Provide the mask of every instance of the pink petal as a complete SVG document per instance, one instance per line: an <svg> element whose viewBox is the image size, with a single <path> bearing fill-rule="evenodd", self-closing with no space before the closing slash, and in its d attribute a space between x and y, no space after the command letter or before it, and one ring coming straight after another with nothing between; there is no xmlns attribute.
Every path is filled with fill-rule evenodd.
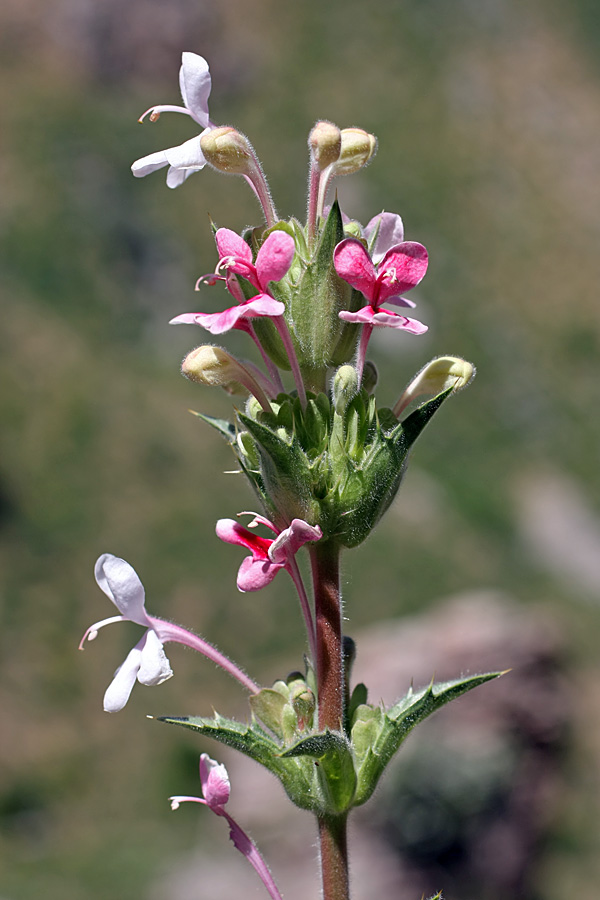
<svg viewBox="0 0 600 900"><path fill-rule="evenodd" d="M211 90L211 77L208 64L201 55L185 51L182 55L182 63L179 74L180 87L183 100L186 107L194 119L205 129L209 124L208 101Z"/></svg>
<svg viewBox="0 0 600 900"><path fill-rule="evenodd" d="M377 280L379 287L377 298L377 305L383 304L389 297L401 294L417 285L422 279L427 271L428 257L426 248L421 244L414 242L404 242L388 250L379 267Z"/></svg>
<svg viewBox="0 0 600 900"><path fill-rule="evenodd" d="M238 572L237 581L237 586L240 592L250 592L260 590L269 584L275 577L279 570L283 568L283 565L272 561L267 558L260 558L257 556L248 556L243 560Z"/></svg>
<svg viewBox="0 0 600 900"><path fill-rule="evenodd" d="M220 519L216 524L216 533L219 538L225 542L236 545L245 547L250 550L258 559L268 560L268 550L272 542L270 539L264 538L248 530L232 519Z"/></svg>
<svg viewBox="0 0 600 900"><path fill-rule="evenodd" d="M425 333L429 328L419 321L414 319L383 310L379 310L374 313L371 324L375 326L385 326L407 331L408 332L417 335Z"/></svg>
<svg viewBox="0 0 600 900"><path fill-rule="evenodd" d="M319 526L311 526L303 520L299 519L293 519L289 527L281 532L279 536L274 540L269 550L269 558L275 563L283 565L306 543L319 540L322 536L322 532Z"/></svg>
<svg viewBox="0 0 600 900"><path fill-rule="evenodd" d="M339 318L348 322L362 324L372 324L374 312L372 307L369 305L355 312L345 311L341 311L339 314Z"/></svg>
<svg viewBox="0 0 600 900"><path fill-rule="evenodd" d="M400 216L396 214L387 212L382 212L370 220L364 229L364 233L370 245L372 236L376 233L375 243L372 249L372 259L375 264L379 263L389 249L403 241L404 237L404 229L402 220Z"/></svg>
<svg viewBox="0 0 600 900"><path fill-rule="evenodd" d="M230 795L230 780L226 769L224 765L218 763L207 754L203 753L200 758L200 777L202 788L202 792L207 804L211 807L217 806L222 807L227 803Z"/></svg>
<svg viewBox="0 0 600 900"><path fill-rule="evenodd" d="M360 241L348 238L344 240L337 245L334 251L334 264L338 275L362 293L369 300L373 299L376 281L375 269L368 253Z"/></svg>
<svg viewBox="0 0 600 900"><path fill-rule="evenodd" d="M388 304L392 304L396 306L407 308L415 308L417 303L407 298L399 296L392 296L386 298L385 302Z"/></svg>
<svg viewBox="0 0 600 900"><path fill-rule="evenodd" d="M220 259L226 258L230 258L252 264L252 251L246 242L237 234L231 230L226 228L219 228L215 235L215 239ZM231 267L233 271L236 271L235 267Z"/></svg>
<svg viewBox="0 0 600 900"><path fill-rule="evenodd" d="M271 233L264 242L258 253L255 265L260 285L265 290L270 281L279 282L290 268L295 252L295 244L292 236L283 231L278 230Z"/></svg>
<svg viewBox="0 0 600 900"><path fill-rule="evenodd" d="M239 321L241 319L266 316L281 316L285 310L285 305L267 295L261 294L239 305L226 309L220 313L208 314L201 313L181 315L172 320L169 324L197 324L214 334L220 334L237 327L247 331Z"/></svg>
<svg viewBox="0 0 600 900"><path fill-rule="evenodd" d="M198 315L201 315L197 313L189 313L185 314L181 314L175 317L169 321L169 324L197 324L196 320Z"/></svg>
<svg viewBox="0 0 600 900"><path fill-rule="evenodd" d="M378 308L374 308L370 306L366 306L356 312L341 311L338 316L345 321L382 327L385 326L408 331L414 334L421 334L428 330L427 326L417 320Z"/></svg>

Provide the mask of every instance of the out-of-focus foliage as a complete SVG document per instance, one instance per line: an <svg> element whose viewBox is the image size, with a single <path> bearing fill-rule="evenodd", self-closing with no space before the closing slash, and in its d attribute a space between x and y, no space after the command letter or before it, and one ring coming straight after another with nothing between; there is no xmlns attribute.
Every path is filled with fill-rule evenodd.
<svg viewBox="0 0 600 900"><path fill-rule="evenodd" d="M168 328L168 319L182 311L219 309L219 289L193 294L193 283L216 262L207 215L237 230L257 220L257 209L243 182L205 171L171 192L160 173L137 182L128 171L132 160L190 137L190 122L174 115L140 127L135 118L152 103L177 101L176 77L183 48L206 55L213 74L212 117L247 132L263 162L282 215L303 213L307 132L319 116L377 133L380 152L368 170L339 184L344 211L364 221L383 208L403 214L408 239L423 241L430 253L431 270L419 290L419 311L431 329L424 338L384 336L375 341L384 402L392 403L415 371L435 354L456 353L477 363L479 376L420 440L400 498L370 543L347 557L347 610L351 632L375 618L415 611L454 591L490 585L564 611L577 668L597 680L600 520L598 449L600 229L600 69L595 58L599 34L590 2L486 0L382 2L374 8L357 0L296 3L135 0L11 2L0 12L2 126L0 235L2 311L0 334L0 514L1 666L0 892L11 900L139 897L171 856L190 846L189 817L170 816L166 796L196 790L197 741L145 720L145 714L210 714L213 705L232 714L242 707L237 690L203 661L174 650L175 679L149 692L138 686L126 711L112 718L102 713L100 696L133 636L128 626L106 633L80 657L75 647L87 624L111 613L91 577L95 556L109 550L131 561L148 587L148 609L199 630L265 682L301 665L300 618L283 579L259 595L241 596L234 590L238 556L214 537L213 522L253 503L239 476L220 473L234 467L218 437L186 412L189 407L225 416L229 399L182 381L176 363L203 336L191 328ZM572 793L545 876L545 898L592 898L598 881L597 844L586 832L597 819L598 774L590 764L599 743L597 718L579 739ZM597 689L587 688L580 709L593 708Z"/></svg>

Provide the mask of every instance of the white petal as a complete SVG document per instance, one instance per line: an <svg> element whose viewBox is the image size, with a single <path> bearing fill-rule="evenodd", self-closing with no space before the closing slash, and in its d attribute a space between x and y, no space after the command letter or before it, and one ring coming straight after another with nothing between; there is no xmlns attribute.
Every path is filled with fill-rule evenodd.
<svg viewBox="0 0 600 900"><path fill-rule="evenodd" d="M169 167L166 182L168 187L173 189L184 183L186 179L200 169L185 169Z"/></svg>
<svg viewBox="0 0 600 900"><path fill-rule="evenodd" d="M182 168L186 169L191 168L195 170L203 168L206 164L206 160L201 149L200 140L203 133L186 141L182 144L164 151L166 159L169 165L174 168Z"/></svg>
<svg viewBox="0 0 600 900"><path fill-rule="evenodd" d="M132 164L131 169L135 177L143 177L168 165L168 160L165 151L158 151L136 161Z"/></svg>
<svg viewBox="0 0 600 900"><path fill-rule="evenodd" d="M148 630L142 640L137 646L141 648L141 661L137 675L137 679L140 683L151 686L160 684L170 678L173 674L169 661L164 651L163 645L154 630Z"/></svg>
<svg viewBox="0 0 600 900"><path fill-rule="evenodd" d="M142 655L142 651L139 643L130 652L123 663L116 672L113 680L106 691L104 697L104 710L107 712L117 712L124 708L128 700L137 677L140 666Z"/></svg>
<svg viewBox="0 0 600 900"><path fill-rule="evenodd" d="M95 568L95 577L99 586L119 610L123 617L128 620L147 627L151 624L144 605L145 599L145 594L143 586L139 577L131 565L124 560L110 554L104 554L97 560Z"/></svg>
<svg viewBox="0 0 600 900"><path fill-rule="evenodd" d="M195 120L204 128L209 125L208 100L211 90L211 77L207 61L202 56L189 52L183 52L182 57L182 64L179 75L181 93L185 105Z"/></svg>

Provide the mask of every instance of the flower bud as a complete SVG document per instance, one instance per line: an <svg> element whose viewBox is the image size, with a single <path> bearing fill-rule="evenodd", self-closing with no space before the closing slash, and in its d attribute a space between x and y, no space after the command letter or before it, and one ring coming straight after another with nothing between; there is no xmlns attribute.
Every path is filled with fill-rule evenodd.
<svg viewBox="0 0 600 900"><path fill-rule="evenodd" d="M203 345L190 352L183 362L181 369L183 375L189 379L198 383L213 386L219 386L231 394L239 394L252 393L265 411L270 411L269 401L263 389L258 383L246 366L241 362L221 348L211 345Z"/></svg>
<svg viewBox="0 0 600 900"><path fill-rule="evenodd" d="M244 369L237 360L221 348L210 345L203 345L190 352L183 361L181 368L182 374L190 380L202 384L222 387L230 393L245 393L244 382Z"/></svg>
<svg viewBox="0 0 600 900"><path fill-rule="evenodd" d="M333 175L346 175L354 173L364 166L372 157L376 151L377 143L376 137L360 128L353 127L341 130L341 149L339 157L333 168Z"/></svg>
<svg viewBox="0 0 600 900"><path fill-rule="evenodd" d="M356 394L358 389L358 374L355 368L350 365L344 365L339 368L335 374L333 382L333 399L335 411L338 415L343 415L348 405Z"/></svg>
<svg viewBox="0 0 600 900"><path fill-rule="evenodd" d="M340 155L342 143L341 132L339 128L332 123L325 121L318 121L309 134L309 145L314 160L319 170L321 171L337 161Z"/></svg>
<svg viewBox="0 0 600 900"><path fill-rule="evenodd" d="M290 701L297 717L298 726L300 730L311 727L316 706L316 702L315 695L306 683L296 682L290 687Z"/></svg>
<svg viewBox="0 0 600 900"><path fill-rule="evenodd" d="M451 389L453 393L462 389L467 386L475 375L475 367L470 363L462 359L448 356L443 356L434 359L424 367L407 387L394 408L394 414L398 417L402 412L413 400L422 395L434 396Z"/></svg>
<svg viewBox="0 0 600 900"><path fill-rule="evenodd" d="M245 136L230 126L224 126L205 131L200 138L201 150L209 165L221 172L232 174L250 175L254 173L255 167L255 160L252 146Z"/></svg>

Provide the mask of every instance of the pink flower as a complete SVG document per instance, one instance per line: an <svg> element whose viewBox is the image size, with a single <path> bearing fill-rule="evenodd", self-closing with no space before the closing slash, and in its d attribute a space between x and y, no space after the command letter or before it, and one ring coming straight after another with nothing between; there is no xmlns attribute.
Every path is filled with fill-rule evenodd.
<svg viewBox="0 0 600 900"><path fill-rule="evenodd" d="M371 256L373 263L378 264L384 257L388 250L404 241L404 229L401 217L397 214L384 211L371 219L364 229L364 234L372 251Z"/></svg>
<svg viewBox="0 0 600 900"><path fill-rule="evenodd" d="M266 863L256 845L224 808L229 799L230 793L230 783L228 774L224 765L218 763L205 753L200 756L200 775L203 797L189 796L173 796L169 798L173 810L177 810L182 802L195 802L206 806L219 816L224 817L229 826L231 839L235 847L248 861L260 877L272 900L282 900L281 895L273 879Z"/></svg>
<svg viewBox="0 0 600 900"><path fill-rule="evenodd" d="M339 314L342 320L372 325L389 326L419 334L426 331L427 327L418 321L380 308L385 302L404 307L414 306L413 302L399 295L417 286L427 271L427 252L424 246L415 242L401 242L388 249L377 268L361 241L349 237L336 246L334 253L334 264L338 275L363 294L370 304L355 313L344 311Z"/></svg>
<svg viewBox="0 0 600 900"><path fill-rule="evenodd" d="M174 796L170 798L172 809L177 809L181 802L190 801L197 802L207 806L218 814L222 814L223 808L230 798L230 783L228 774L224 765L218 763L204 752L200 757L200 776L203 798L192 796Z"/></svg>
<svg viewBox="0 0 600 900"><path fill-rule="evenodd" d="M222 228L216 232L215 238L220 257L219 268L224 268L247 279L262 293L268 293L268 283L280 281L289 270L294 256L295 248L294 239L286 232L279 230L273 231L264 242L258 252L255 263L253 263L251 247L237 234L230 229Z"/></svg>
<svg viewBox="0 0 600 900"><path fill-rule="evenodd" d="M251 551L251 555L244 559L238 571L237 586L241 592L246 592L259 590L269 584L281 569L291 570L296 552L306 543L319 540L323 535L319 526L312 526L300 519L293 519L289 527L280 532L269 520L261 516L247 513L254 516L247 529L233 519L222 519L217 522L216 529L217 536L225 542L245 547ZM277 535L275 539L265 538L249 530L260 524L264 525Z"/></svg>
<svg viewBox="0 0 600 900"><path fill-rule="evenodd" d="M133 163L132 172L137 177L142 177L168 165L167 184L171 189L179 186L193 173L202 169L207 164L200 146L200 140L203 134L212 127L208 111L208 99L211 89L211 78L208 64L204 58L194 53L183 52L179 76L180 87L184 106L170 105L153 106L142 115L140 122L149 114L151 121L156 121L162 112L177 112L187 114L204 129L202 133L178 146L151 154Z"/></svg>
<svg viewBox="0 0 600 900"><path fill-rule="evenodd" d="M221 312L213 314L199 313L189 313L180 315L171 320L169 324L197 324L214 334L220 334L232 329L247 330L246 319L257 317L281 317L285 311L285 305L271 296L269 292L269 283L280 281L288 271L294 255L295 247L293 238L284 231L271 232L260 249L254 264L251 249L241 237L229 229L220 228L215 237L220 257L218 269L228 269L227 288L237 298L238 294L236 280L232 276L239 274L248 280L259 292L255 296Z"/></svg>

